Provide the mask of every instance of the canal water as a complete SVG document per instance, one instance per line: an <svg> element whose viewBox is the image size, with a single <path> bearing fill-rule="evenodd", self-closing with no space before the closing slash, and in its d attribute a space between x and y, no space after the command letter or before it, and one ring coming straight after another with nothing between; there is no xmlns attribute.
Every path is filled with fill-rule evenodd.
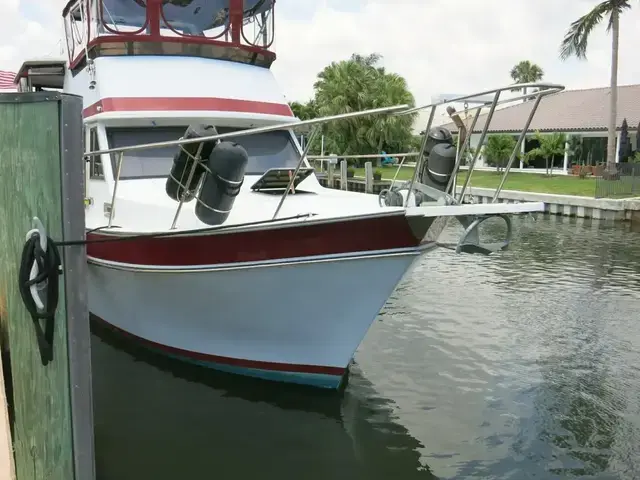
<svg viewBox="0 0 640 480"><path fill-rule="evenodd" d="M497 256L457 255L444 248L424 258L391 298L358 351L346 391L338 394L244 379L187 366L132 348L102 331L93 335L93 362L98 480L253 479L557 479L563 478L640 479L640 236L627 225L599 225L591 220L526 216L515 220L513 249ZM317 309L325 301L319 291Z"/></svg>

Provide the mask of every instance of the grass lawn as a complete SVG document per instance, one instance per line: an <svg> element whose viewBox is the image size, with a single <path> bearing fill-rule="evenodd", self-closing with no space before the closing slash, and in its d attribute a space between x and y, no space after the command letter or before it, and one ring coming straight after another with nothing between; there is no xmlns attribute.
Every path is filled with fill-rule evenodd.
<svg viewBox="0 0 640 480"><path fill-rule="evenodd" d="M560 175L548 177L543 175L528 173L523 173L511 170L503 188L505 190L516 190L532 192L582 196L594 198L595 192L595 179L590 177L582 179L574 176ZM475 170L472 176L470 187L489 188L494 189L498 187L502 174L492 171L483 171ZM411 178L415 169L411 167L403 167L398 175L397 180L407 180ZM383 172L383 179L392 179L396 169L391 167L381 168ZM462 171L458 178L458 185L462 184L466 177L466 171ZM365 177L364 168L356 169L355 176Z"/></svg>

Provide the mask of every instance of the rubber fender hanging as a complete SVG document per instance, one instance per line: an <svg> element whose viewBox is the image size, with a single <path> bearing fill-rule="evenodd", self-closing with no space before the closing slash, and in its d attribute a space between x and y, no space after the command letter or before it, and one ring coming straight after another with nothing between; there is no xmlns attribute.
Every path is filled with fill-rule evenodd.
<svg viewBox="0 0 640 480"><path fill-rule="evenodd" d="M442 143L434 146L429 156L428 161L423 164L420 183L430 186L439 190L444 191L453 173L456 161L457 150L454 145L446 143Z"/></svg>
<svg viewBox="0 0 640 480"><path fill-rule="evenodd" d="M196 215L200 221L209 225L220 225L228 218L236 197L240 191L243 181L249 157L247 152L240 144L224 141L216 145L211 154L207 163L208 171L198 196L198 202L195 209Z"/></svg>
<svg viewBox="0 0 640 480"><path fill-rule="evenodd" d="M178 152L174 155L173 165L166 183L166 192L169 197L176 201L180 201L183 194L186 193L184 201L188 202L195 198L196 190L205 171L202 165L197 165L189 182L189 176L194 163L194 159L201 145L200 158L205 160L209 158L216 144L216 140L212 140L201 143L191 143L178 146ZM189 139L213 136L217 134L217 129L212 125L198 124L188 127L183 138Z"/></svg>

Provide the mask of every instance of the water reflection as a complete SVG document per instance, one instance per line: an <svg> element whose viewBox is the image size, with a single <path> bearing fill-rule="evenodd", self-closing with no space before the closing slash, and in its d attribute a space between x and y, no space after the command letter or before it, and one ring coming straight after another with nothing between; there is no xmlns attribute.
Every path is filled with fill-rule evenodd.
<svg viewBox="0 0 640 480"><path fill-rule="evenodd" d="M378 395L355 366L351 374L349 388L340 394L293 386L285 386L232 376L182 364L148 352L137 350L94 324L93 349L97 466L99 480L187 479L214 476L218 478L290 478L323 479L329 478L382 479L396 473L407 479L435 479L420 463L420 456L415 449L419 444L402 426L395 424L389 414L391 401Z"/></svg>

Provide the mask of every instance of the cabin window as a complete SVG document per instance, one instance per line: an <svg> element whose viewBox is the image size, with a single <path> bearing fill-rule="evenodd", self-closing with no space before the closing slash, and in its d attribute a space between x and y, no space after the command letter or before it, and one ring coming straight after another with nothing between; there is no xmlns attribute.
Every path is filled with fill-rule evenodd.
<svg viewBox="0 0 640 480"><path fill-rule="evenodd" d="M92 156L89 163L90 169L90 179L103 179L104 175L102 163L100 156ZM97 128L96 127L92 127L89 132L89 140L90 152L94 152L100 150L99 146Z"/></svg>
<svg viewBox="0 0 640 480"><path fill-rule="evenodd" d="M111 33L140 33L147 27L147 19L146 0L102 0L101 5L101 16L103 25L106 30Z"/></svg>
<svg viewBox="0 0 640 480"><path fill-rule="evenodd" d="M65 33L67 46L70 58L74 58L76 52L82 49L87 40L88 22L84 2L79 2L71 8L64 21Z"/></svg>
<svg viewBox="0 0 640 480"><path fill-rule="evenodd" d="M267 49L273 44L274 36L274 21L273 0L243 0L243 15L242 38L243 43Z"/></svg>
<svg viewBox="0 0 640 480"><path fill-rule="evenodd" d="M244 147L249 155L249 159L246 174L255 175L261 175L268 170L272 168L290 168L295 169L300 159L300 155L293 143L289 131L274 131L259 134L244 136L232 137L227 140L236 142ZM222 134L234 131L235 129L220 127L217 131Z"/></svg>
<svg viewBox="0 0 640 480"><path fill-rule="evenodd" d="M249 155L249 161L246 171L246 175L261 175L266 171L272 168L295 168L301 156L294 145L288 131L275 131L255 135L234 137L230 139L242 145L247 151ZM125 152L123 159L120 178L124 179L145 178L163 178L167 177L173 164L173 159L179 147L175 146ZM187 127L151 127L129 128L107 128L107 134L110 148L120 148L126 146L176 140L183 136ZM219 127L218 132L224 134L238 129ZM114 172L117 168L117 154L113 154L112 159Z"/></svg>
<svg viewBox="0 0 640 480"><path fill-rule="evenodd" d="M192 0L188 3L183 0L164 0L162 7L162 27L167 27L174 32L180 35L193 36L203 36L209 38L217 38L223 35L229 29L229 0Z"/></svg>

